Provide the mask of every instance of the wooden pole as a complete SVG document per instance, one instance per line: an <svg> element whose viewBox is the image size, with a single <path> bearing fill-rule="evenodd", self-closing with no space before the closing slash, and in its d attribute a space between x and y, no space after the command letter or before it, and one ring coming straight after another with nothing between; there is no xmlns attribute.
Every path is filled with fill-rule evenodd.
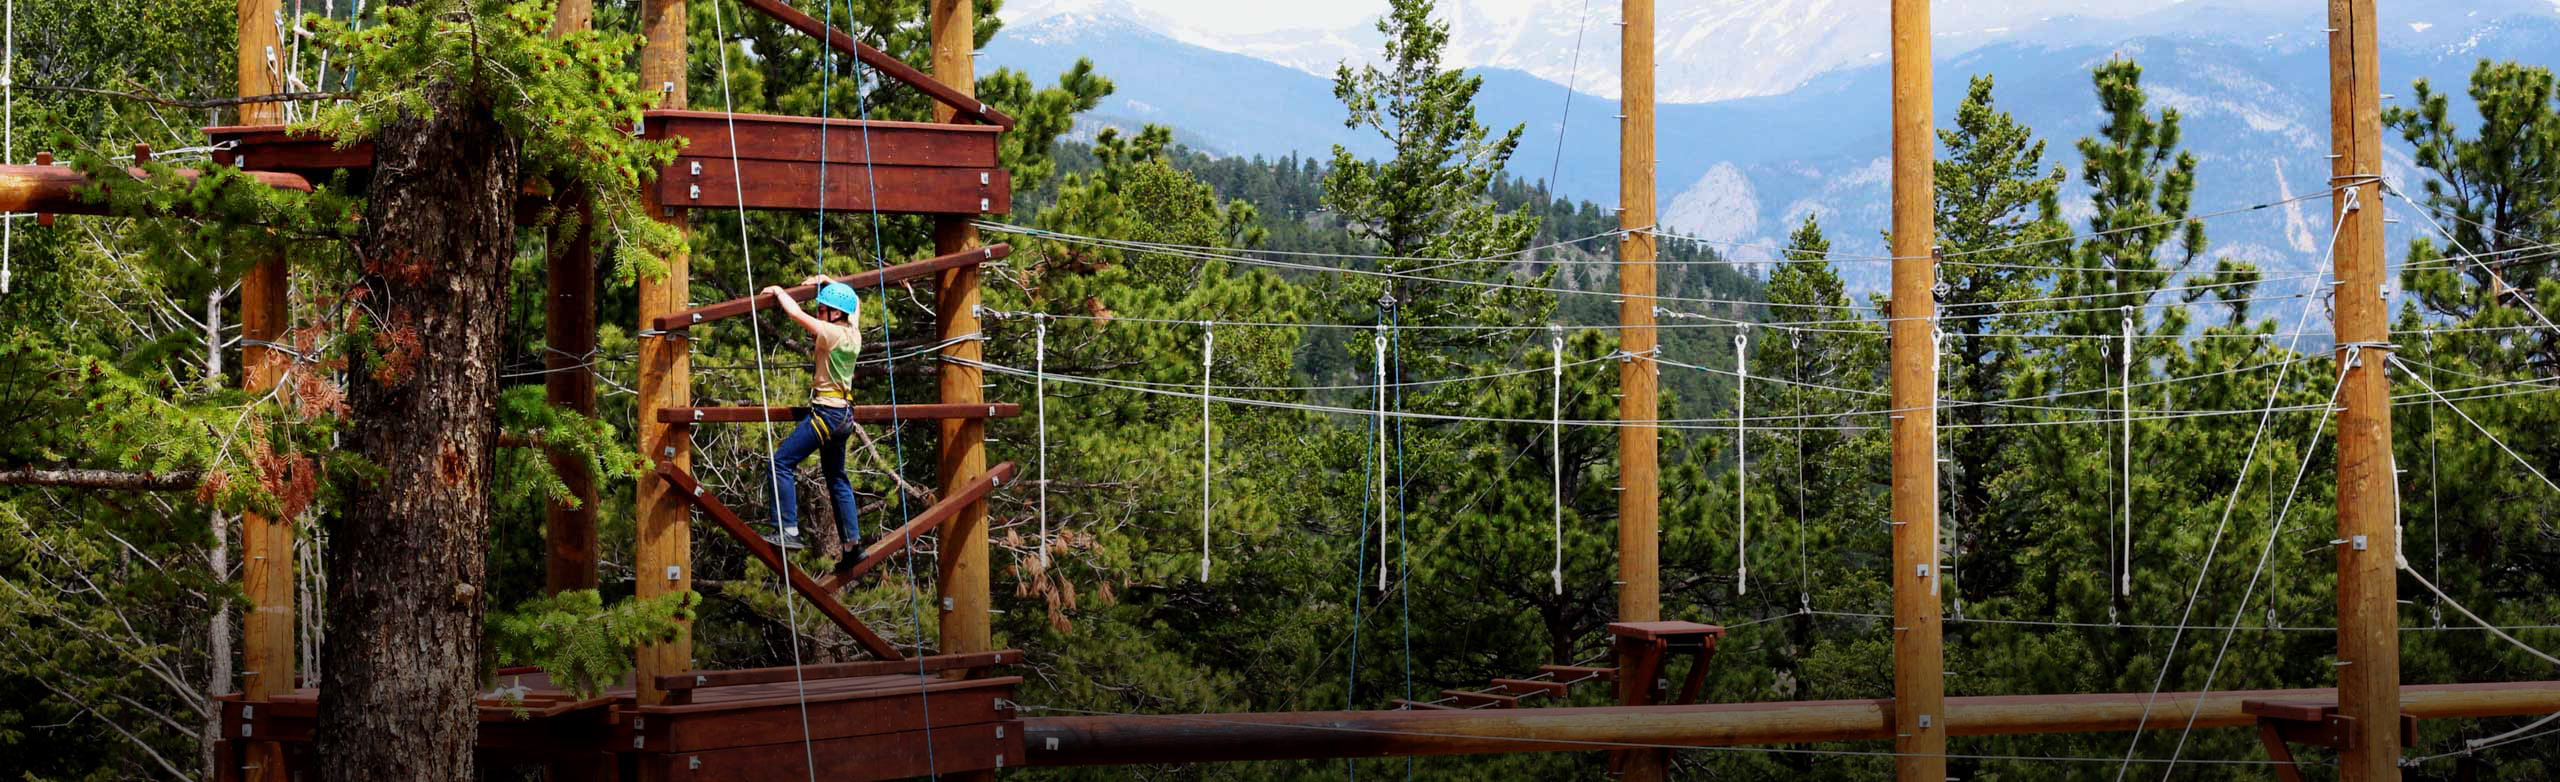
<svg viewBox="0 0 2560 782"><path fill-rule="evenodd" d="M261 702L297 688L294 555L294 521L248 511L241 516L242 586L248 606L242 617L241 650L242 693L248 701ZM284 259L274 254L259 258L241 281L240 301L242 388L254 397L275 388L287 366L287 355L266 346L281 339L288 322L287 299L289 284ZM236 60L237 94L243 97L283 92L280 65L280 0L239 0L236 6L237 39ZM247 745L242 779L283 781L288 776L281 744L254 741ZM279 103L243 104L239 117L241 124L270 124L282 121Z"/></svg>
<svg viewBox="0 0 2560 782"><path fill-rule="evenodd" d="M2354 735L2338 756L2343 782L2399 780L2400 738L2397 728L2400 703L2397 590L2396 480L2391 450L2390 388L2385 366L2389 328L2381 287L2385 276L2382 174L2382 130L2379 107L2377 24L2373 0L2331 0L2329 7L2334 152L2332 186L2340 219L2334 263L2336 276L2334 331L2344 374L2338 417L2338 546L2338 685L2341 713L2352 720Z"/></svg>
<svg viewBox="0 0 2560 782"><path fill-rule="evenodd" d="M982 498L963 509L942 527L938 585L943 613L940 623L940 654L961 654L991 650L987 506ZM933 0L931 5L932 71L933 79L974 96L975 26L973 0ZM938 471L942 496L953 496L986 472L983 418L943 419L940 424ZM980 268L974 264L943 271L936 299L938 337L952 339L979 333ZM982 404L982 371L968 364L946 361L937 373L940 402L947 404ZM936 217L934 237L937 254L947 255L978 248L980 238L969 217ZM963 339L942 351L946 358L973 362L983 357L982 343ZM957 113L949 105L936 105L935 116L938 122L953 122Z"/></svg>
<svg viewBox="0 0 2560 782"><path fill-rule="evenodd" d="M546 401L555 406L587 416L595 415L597 400L593 363L597 337L594 240L591 203L578 196L580 221L574 226L555 231L548 252L545 325ZM571 501L546 504L546 593L598 588L597 540L598 493L592 464L571 449L553 448L546 451L549 464L571 493ZM593 0L562 0L557 7L551 33L557 37L588 30L592 22Z"/></svg>
<svg viewBox="0 0 2560 782"><path fill-rule="evenodd" d="M1652 621L1660 619L1658 557L1659 470L1658 455L1658 373L1653 309L1656 303L1656 228L1654 0L1626 0L1622 3L1620 192L1619 310L1621 350L1631 357L1621 362L1621 422L1640 422L1619 427L1620 481L1618 539L1618 621ZM1664 779L1668 759L1666 752L1641 750L1621 753L1619 769L1627 780L1641 782ZM1621 704L1648 703L1653 683L1620 676L1617 686ZM1627 671L1637 666L1623 651L1617 665Z"/></svg>
<svg viewBox="0 0 2560 782"><path fill-rule="evenodd" d="M638 285L639 334L638 447L646 457L690 470L689 425L659 423L658 409L690 406L689 347L682 333L653 330L653 317L685 309L689 295L689 259L682 241L664 258L665 276L654 278L643 276ZM635 563L635 595L647 599L691 589L692 573L690 553L690 506L654 471L642 471L637 480L637 525ZM679 109L687 107L686 5L680 0L648 0L642 4L642 29L646 40L641 60L641 84L662 90L661 108ZM638 701L646 706L664 703L666 693L655 686L656 677L692 669L690 626L686 627L672 640L643 647L637 656ZM643 188L652 217L684 231L687 213L656 202L657 187Z"/></svg>
<svg viewBox="0 0 2560 782"><path fill-rule="evenodd" d="M1871 699L1803 702L1457 710L1405 710L1044 717L1022 720L1029 766L1183 763L1536 752L1591 752L1626 744L1710 747L1884 740L1897 733L1891 701ZM2121 693L1955 697L1945 700L1950 733L1967 736L2031 735L2185 729L2191 716L2197 729L2249 728L2256 719L2242 708L2246 700L2320 700L2333 694L2328 688L2209 692ZM2414 685L2406 689L2407 713L2422 720L2542 715L2560 711L2560 681ZM2061 778L2099 778L2117 764L2107 763L2054 764Z"/></svg>
<svg viewBox="0 0 2560 782"><path fill-rule="evenodd" d="M1892 254L1890 331L1891 429L1892 598L1894 618L1894 718L1897 779L1903 782L1940 782L1946 778L1947 716L1943 702L1942 606L1939 595L1936 436L1937 369L1932 348L1936 314L1934 238L1934 148L1929 0L1894 0L1892 7Z"/></svg>

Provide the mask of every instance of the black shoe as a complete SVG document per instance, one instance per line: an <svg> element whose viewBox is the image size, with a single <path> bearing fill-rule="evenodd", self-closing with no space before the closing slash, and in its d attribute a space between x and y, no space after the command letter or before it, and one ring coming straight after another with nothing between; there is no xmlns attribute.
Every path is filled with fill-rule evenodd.
<svg viewBox="0 0 2560 782"><path fill-rule="evenodd" d="M863 558L864 553L868 550L873 541L859 541L846 548L845 552L834 565L831 571L833 575L841 576L850 572Z"/></svg>

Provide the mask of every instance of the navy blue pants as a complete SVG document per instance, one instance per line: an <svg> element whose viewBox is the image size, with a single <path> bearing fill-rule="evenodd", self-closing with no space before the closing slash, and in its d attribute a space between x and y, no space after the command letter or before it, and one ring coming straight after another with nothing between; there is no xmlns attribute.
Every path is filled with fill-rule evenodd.
<svg viewBox="0 0 2560 782"><path fill-rule="evenodd" d="M857 500L844 465L846 446L852 429L851 410L845 407L811 406L809 412L780 444L771 461L774 479L772 514L778 528L796 534L798 529L796 469L813 451L819 455L834 514L844 540L849 544L862 540L859 530Z"/></svg>

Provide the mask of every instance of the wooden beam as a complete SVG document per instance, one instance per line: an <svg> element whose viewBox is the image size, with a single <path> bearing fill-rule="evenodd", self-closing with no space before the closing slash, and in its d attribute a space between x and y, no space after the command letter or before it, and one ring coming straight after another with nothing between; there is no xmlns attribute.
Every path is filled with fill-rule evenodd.
<svg viewBox="0 0 2560 782"><path fill-rule="evenodd" d="M1612 680L1616 678L1616 667L1601 667L1558 665L1540 665L1539 670L1553 675L1567 683L1585 679Z"/></svg>
<svg viewBox="0 0 2560 782"><path fill-rule="evenodd" d="M1012 403L996 403L969 405L929 403L901 405L857 405L852 408L853 420L866 423L967 418L1009 418L1019 416L1020 405ZM665 408L658 411L658 420L663 423L678 424L758 423L792 422L806 414L806 407L741 407L689 408Z"/></svg>
<svg viewBox="0 0 2560 782"><path fill-rule="evenodd" d="M1932 334L1935 323L1934 152L1930 0L1893 0L1891 9L1893 89L1891 99L1893 166L1890 343L1891 400L1895 411L1890 428L1891 573L1893 615L1896 777L1901 782L1943 782L1946 776L1947 731L1941 615L1936 444L1937 371Z"/></svg>
<svg viewBox="0 0 2560 782"><path fill-rule="evenodd" d="M855 617L801 568L791 567L779 551L758 535L729 508L704 492L689 473L671 464L661 463L656 472L678 495L693 503L756 558L778 573L785 573L790 587L814 605L836 625L872 654L884 660L895 661L905 659L896 649Z"/></svg>
<svg viewBox="0 0 2560 782"><path fill-rule="evenodd" d="M876 270L835 277L835 281L860 289L875 288L894 283L936 275L952 269L1000 260L1009 256L1011 247L1000 243L982 248L972 248ZM663 331L682 329L696 324L741 316L778 306L770 296L753 295L697 308L681 310L651 319L651 327ZM804 285L787 288L787 293L799 302L815 298L819 285Z"/></svg>
<svg viewBox="0 0 2560 782"><path fill-rule="evenodd" d="M241 618L241 691L248 702L262 702L297 688L294 521L246 511L241 516L242 589L248 605ZM266 346L279 341L289 324L287 299L291 285L282 253L260 254L239 287L242 388L252 399L276 387L289 365L289 356ZM238 96L266 95L284 91L282 71L271 64L283 62L280 27L285 24L280 0L239 0L236 4L235 76ZM281 744L249 740L240 754L242 778L254 782L285 782L293 772ZM270 103L241 105L238 116L242 122L281 122L282 106ZM0 203L0 209L25 209Z"/></svg>
<svg viewBox="0 0 2560 782"><path fill-rule="evenodd" d="M1565 698L1569 693L1569 683L1558 681L1498 678L1490 681L1496 687L1523 694L1539 693L1558 698Z"/></svg>
<svg viewBox="0 0 2560 782"><path fill-rule="evenodd" d="M2376 3L2372 0L2329 1L2334 207L2339 222L2334 257L2334 331L2342 371L2337 426L2337 573L2339 710L2354 734L2338 755L2341 782L2381 782L2400 779L2400 654L2397 631L2398 493L2392 450L2391 393L2386 361L2391 354L2389 316L2383 286L2386 279L2383 192L2383 127L2380 119Z"/></svg>
<svg viewBox="0 0 2560 782"><path fill-rule="evenodd" d="M991 650L991 565L986 503L982 500L964 505L941 529L936 587L943 612L938 625L940 649L948 654ZM974 264L943 271L935 302L936 336L949 343L942 353L946 361L936 377L940 402L968 405L983 403L982 372L975 364L984 358L984 343L966 337L982 333L977 313L981 267ZM942 83L964 91L961 98L973 102L976 19L974 0L928 0L933 76ZM938 426L937 461L938 487L943 497L955 496L987 472L984 419L944 419ZM981 246L973 215L936 218L933 237L938 254L962 253ZM961 107L949 104L936 108L936 120L951 121ZM961 782L992 779L991 775L965 775Z"/></svg>
<svg viewBox="0 0 2560 782"><path fill-rule="evenodd" d="M1655 327L1657 242L1651 231L1656 229L1655 0L1622 0L1620 71L1622 117L1620 140L1618 265L1620 350L1633 359L1620 363L1619 452L1617 622L1650 621L1660 619L1659 538L1659 431L1651 422L1659 419L1657 341ZM1666 776L1667 753L1639 749L1620 754L1611 765L1629 782L1658 782ZM1651 678L1630 676L1617 681L1620 703L1643 704L1651 697ZM1631 670L1638 666L1622 643L1618 665Z"/></svg>
<svg viewBox="0 0 2560 782"><path fill-rule="evenodd" d="M108 214L106 202L84 199L79 192L96 185L106 188L115 188L116 182L93 183L86 175L66 166L40 165L0 165L0 211L87 215ZM313 188L306 178L291 174L259 171L247 173L257 183L275 188L308 192ZM201 176L202 172L194 169L180 169L173 172L180 178L191 181ZM126 171L138 182L148 174L142 168L130 168Z"/></svg>
<svg viewBox="0 0 2560 782"><path fill-rule="evenodd" d="M1455 689L1446 689L1439 692L1443 696L1452 698L1465 703L1491 706L1497 708L1517 708L1519 696L1497 694Z"/></svg>
<svg viewBox="0 0 2560 782"><path fill-rule="evenodd" d="M545 329L545 399L550 405L591 418L597 411L597 391L593 360L598 348L598 316L593 202L585 192L564 193L564 207L575 211L579 219L552 229L546 250ZM570 496L545 503L546 594L599 587L598 528L599 496L593 462L576 449L550 446L544 455ZM556 6L552 35L558 37L588 30L592 23L593 0L564 0ZM581 778L593 777L591 768L566 772Z"/></svg>
<svg viewBox="0 0 2560 782"><path fill-rule="evenodd" d="M664 276L642 276L636 284L638 319L637 451L655 462L689 470L691 455L689 428L658 423L656 410L689 405L689 343L679 335L652 332L656 317L683 309L689 292L689 245L679 240L664 260ZM691 590L692 578L690 515L685 503L654 470L636 475L634 583L636 596L646 599ZM643 0L640 5L640 23L645 42L640 61L640 83L644 89L658 89L663 97L658 109L687 108L687 5L679 0ZM645 706L663 703L667 694L654 688L656 677L693 669L690 623L681 625L673 639L644 646L638 651L636 703ZM655 188L642 188L649 216L686 233L688 212L659 203Z"/></svg>
<svg viewBox="0 0 2560 782"><path fill-rule="evenodd" d="M1147 764L1606 750L1617 744L1711 747L1893 739L1896 732L1891 700L1867 700L1623 707L1564 707L1512 710L1439 710L1090 716L1025 719L1023 723L1032 766ZM2192 715L2198 728L2253 727L2255 718L2241 709L2246 700L2335 697L2330 689L2180 693L2134 693L1961 697L1945 699L1944 732L1958 736L2057 734L2183 729ZM2407 712L2422 719L2536 716L2560 711L2560 681L2412 686L2403 689Z"/></svg>
<svg viewBox="0 0 2560 782"><path fill-rule="evenodd" d="M915 538L938 527L973 507L983 508L984 501L993 491L1011 479L1016 470L1015 464L1008 462L995 467L908 521L896 530L870 545L853 565L832 575L822 584L822 588L832 593L865 574L908 545Z"/></svg>
<svg viewBox="0 0 2560 782"><path fill-rule="evenodd" d="M655 110L644 113L644 136L659 139L679 138L685 142L684 155L699 158L816 162L852 167L839 175L859 182L882 179L860 170L865 166L897 166L990 169L998 167L998 146L1002 131L993 126L677 110Z"/></svg>
<svg viewBox="0 0 2560 782"><path fill-rule="evenodd" d="M705 670L658 677L657 687L670 691L729 686L889 675L899 675L960 669L972 669L1019 663L1024 658L1020 649L966 654L921 656L909 660L887 661L879 660L805 665L798 667L774 667L733 670Z"/></svg>
<svg viewBox="0 0 2560 782"><path fill-rule="evenodd" d="M1014 120L1002 112L986 106L974 97L974 80L964 83L965 87L956 87L935 78L793 8L781 0L741 0L749 7L765 14L800 32L816 37L838 52L853 55L862 63L895 80L911 85L934 99L956 115L1002 128L1012 128ZM937 25L935 31L936 75L943 75L941 54L945 46L954 46L965 52L975 49L974 30L964 31L970 40L950 42L942 35L945 31Z"/></svg>

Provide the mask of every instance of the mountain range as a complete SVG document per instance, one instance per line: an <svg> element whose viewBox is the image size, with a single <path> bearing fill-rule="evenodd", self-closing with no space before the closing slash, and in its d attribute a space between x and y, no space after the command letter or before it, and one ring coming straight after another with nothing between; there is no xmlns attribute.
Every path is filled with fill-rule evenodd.
<svg viewBox="0 0 2560 782"><path fill-rule="evenodd" d="M2329 218L2318 200L2290 201L2320 190L2328 175L2327 37L2320 4L2298 0L2188 0L2136 10L2090 0L1940 1L1936 13L1936 111L1943 127L1974 74L1994 77L1997 102L2048 141L2046 164L2073 169L2065 214L2085 216L2073 143L2100 125L2089 72L2112 57L2140 61L2153 102L2182 112L2185 147L2202 161L2195 212L2278 204L2207 223L2213 253L2288 272L2318 265ZM1664 228L1721 243L1743 260L1764 257L1807 213L1821 216L1842 255L1880 255L1887 208L1889 75L1884 64L1884 9L1837 0L1667 0L1658 13L1658 177ZM1374 58L1379 36L1371 27L1241 34L1204 31L1097 0L1019 0L1006 6L1007 26L982 52L981 63L1046 76L1088 57L1119 86L1080 131L1154 123L1173 127L1181 142L1218 155L1325 157L1336 144L1365 157L1385 153L1384 139L1345 127L1328 75L1335 66ZM1443 0L1440 15L1453 21L1449 62L1484 78L1477 109L1488 125L1527 128L1512 174L1552 182L1561 195L1615 204L1617 3L1576 0ZM2386 4L2380 71L2387 105L2422 77L2458 97L2472 67L2482 58L2560 65L2560 8L2551 0L2480 0L2468 3ZM2413 176L2405 150L2393 148L2385 174L2404 182ZM1880 265L1844 268L1862 288L1882 281ZM2402 218L2392 242L2425 223L2394 203Z"/></svg>

